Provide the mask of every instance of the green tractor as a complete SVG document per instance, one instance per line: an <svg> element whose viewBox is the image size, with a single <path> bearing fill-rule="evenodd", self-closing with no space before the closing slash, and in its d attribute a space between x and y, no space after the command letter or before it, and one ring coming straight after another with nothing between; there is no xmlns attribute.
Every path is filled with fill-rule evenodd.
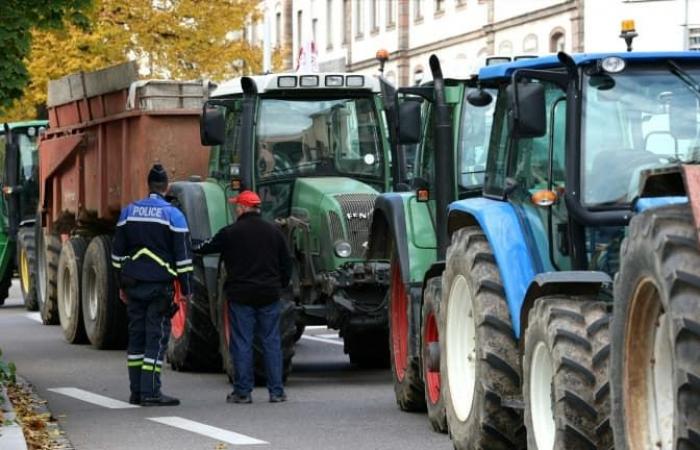
<svg viewBox="0 0 700 450"><path fill-rule="evenodd" d="M3 166L2 194L0 210L0 305L3 304L9 293L13 271L16 267L19 273L21 290L26 308L32 312L40 308L36 294L35 251L34 225L38 200L38 164L37 141L41 133L48 125L47 121L31 121L6 123L0 131L0 148L4 150L4 155L1 159Z"/></svg>
<svg viewBox="0 0 700 450"><path fill-rule="evenodd" d="M392 188L390 180L401 177L390 173L389 135L383 98L393 98L392 88L373 77L335 73L331 74L275 74L235 79L218 87L204 106L201 124L202 144L212 146L208 179L174 183L170 193L187 216L193 242L206 240L234 219L226 199L243 189L255 190L261 196L263 217L277 222L287 236L294 267L291 285L285 294L281 325L285 373L289 373L295 343L300 337L306 325L323 325L339 330L351 362L364 367L386 365L388 360L387 293L389 278L388 260L365 260L371 215L377 195ZM175 369L213 369L222 364L229 376L233 370L228 351L227 315L222 287L226 272L217 255L195 258L194 293L191 301L181 300L180 310L174 318L168 358Z"/></svg>

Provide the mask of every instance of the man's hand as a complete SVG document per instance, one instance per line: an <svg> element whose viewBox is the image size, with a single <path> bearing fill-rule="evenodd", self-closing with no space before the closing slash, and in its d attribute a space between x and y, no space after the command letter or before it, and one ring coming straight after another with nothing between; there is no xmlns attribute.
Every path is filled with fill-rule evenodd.
<svg viewBox="0 0 700 450"><path fill-rule="evenodd" d="M119 298L125 305L128 304L128 298L124 290L123 289L119 289Z"/></svg>

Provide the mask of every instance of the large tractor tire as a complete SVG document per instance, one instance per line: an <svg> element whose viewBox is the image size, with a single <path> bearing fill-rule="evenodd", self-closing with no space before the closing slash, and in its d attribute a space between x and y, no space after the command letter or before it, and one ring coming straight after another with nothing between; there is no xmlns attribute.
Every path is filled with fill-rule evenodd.
<svg viewBox="0 0 700 450"><path fill-rule="evenodd" d="M118 284L111 263L111 240L108 235L94 237L87 248L84 259L82 273L82 308L84 325L88 340L97 349L120 349L125 348L127 339L127 317L125 305L118 298Z"/></svg>
<svg viewBox="0 0 700 450"><path fill-rule="evenodd" d="M412 330L418 328L411 325L420 318L413 316L410 298L407 288L403 281L398 257L394 256L391 265L391 274L389 296L389 341L391 368L393 378L396 401L400 409L404 411L426 411L423 382L418 357L410 357L410 348L412 340Z"/></svg>
<svg viewBox="0 0 700 450"><path fill-rule="evenodd" d="M441 290L441 277L435 277L428 280L423 297L421 328L421 362L425 392L425 400L427 408L429 423L436 432L447 433L447 427L445 406L441 391L439 337L444 328L444 319L440 316Z"/></svg>
<svg viewBox="0 0 700 450"><path fill-rule="evenodd" d="M76 235L63 243L58 262L58 309L60 322L66 341L72 344L78 344L86 342L86 335L82 317L83 313L81 305L82 294L81 285L83 260L87 246L87 239Z"/></svg>
<svg viewBox="0 0 700 450"><path fill-rule="evenodd" d="M388 329L382 328L383 329L359 330L347 329L343 334L345 352L349 355L350 363L363 369L373 369L388 368L390 356L388 347L386 344L388 340Z"/></svg>
<svg viewBox="0 0 700 450"><path fill-rule="evenodd" d="M55 325L59 323L58 300L58 293L57 289L58 279L58 262L62 245L60 237L52 234L46 235L40 227L35 229L37 256L36 264L37 284L37 298L40 314L43 324L48 325Z"/></svg>
<svg viewBox="0 0 700 450"><path fill-rule="evenodd" d="M534 450L572 450L609 449L612 445L612 436L609 425L608 376L608 357L609 353L608 316L605 304L592 299L559 296L538 298L529 313L528 325L524 333L523 380L523 394L525 402L525 422L527 430L527 448Z"/></svg>
<svg viewBox="0 0 700 450"><path fill-rule="evenodd" d="M700 449L700 249L689 205L675 205L649 210L633 218L630 224L628 237L623 240L620 271L615 278L611 357L611 382L613 405L613 428L615 435L615 448L619 450L651 449L682 450Z"/></svg>
<svg viewBox="0 0 700 450"><path fill-rule="evenodd" d="M221 367L221 360L219 355L217 330L212 323L211 318L208 294L204 281L204 275L202 266L196 263L192 280L193 294L189 297L179 297L178 310L171 320L171 335L169 341L167 355L173 369L185 371L219 371Z"/></svg>
<svg viewBox="0 0 700 450"><path fill-rule="evenodd" d="M442 279L442 301L440 306L444 311L444 331L440 337L440 349L441 379L449 432L457 449L479 449L508 450L525 448L525 433L521 411L512 405L512 400L519 398L521 391L521 373L519 352L513 331L504 291L494 256L486 237L479 227L466 227L453 232L451 244L447 251L446 267Z"/></svg>
<svg viewBox="0 0 700 450"><path fill-rule="evenodd" d="M20 281L20 285L25 307L30 311L37 311L39 308L37 297L36 252L36 240L34 227L25 227L18 230L17 243L17 251L18 269Z"/></svg>

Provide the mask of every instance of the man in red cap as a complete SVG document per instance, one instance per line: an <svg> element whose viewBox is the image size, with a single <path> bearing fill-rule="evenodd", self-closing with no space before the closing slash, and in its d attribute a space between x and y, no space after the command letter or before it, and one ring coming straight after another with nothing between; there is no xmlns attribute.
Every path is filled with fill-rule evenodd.
<svg viewBox="0 0 700 450"><path fill-rule="evenodd" d="M254 191L244 191L228 201L235 205L236 222L223 228L211 239L196 247L193 252L203 254L220 253L225 265L227 277L223 288L228 299L230 349L234 370L233 392L227 396L227 403L252 403L251 393L254 381L253 354L252 344L256 331L261 336L270 402L282 402L286 400L283 385L283 363L279 328L280 312L280 290L289 284L291 273L291 261L285 237L276 226L262 218L260 212L261 199Z"/></svg>

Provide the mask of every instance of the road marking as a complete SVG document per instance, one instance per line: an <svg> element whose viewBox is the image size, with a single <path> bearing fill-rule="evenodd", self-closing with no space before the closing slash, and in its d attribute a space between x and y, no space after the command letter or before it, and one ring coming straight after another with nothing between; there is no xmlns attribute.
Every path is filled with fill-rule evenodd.
<svg viewBox="0 0 700 450"><path fill-rule="evenodd" d="M33 312L25 314L26 317L34 321L41 323L43 323L41 316L39 312Z"/></svg>
<svg viewBox="0 0 700 450"><path fill-rule="evenodd" d="M308 330L313 330L324 329L324 330L328 329L327 326L306 326L305 329Z"/></svg>
<svg viewBox="0 0 700 450"><path fill-rule="evenodd" d="M338 340L334 340L323 338L312 336L306 335L302 335L301 339L305 339L313 341L321 342L329 344L340 345L344 345L343 341Z"/></svg>
<svg viewBox="0 0 700 450"><path fill-rule="evenodd" d="M245 445L268 444L268 442L260 440L241 434L186 419L181 417L172 416L170 417L150 417L149 420L173 427L199 434L216 440L225 442L236 445Z"/></svg>
<svg viewBox="0 0 700 450"><path fill-rule="evenodd" d="M50 388L47 390L57 393L100 406L111 409L116 409L139 408L139 405L134 405L90 392L81 389L69 387L63 387L61 388Z"/></svg>
<svg viewBox="0 0 700 450"><path fill-rule="evenodd" d="M319 334L313 335L313 336L326 339L340 339L338 333L331 333L329 334Z"/></svg>

